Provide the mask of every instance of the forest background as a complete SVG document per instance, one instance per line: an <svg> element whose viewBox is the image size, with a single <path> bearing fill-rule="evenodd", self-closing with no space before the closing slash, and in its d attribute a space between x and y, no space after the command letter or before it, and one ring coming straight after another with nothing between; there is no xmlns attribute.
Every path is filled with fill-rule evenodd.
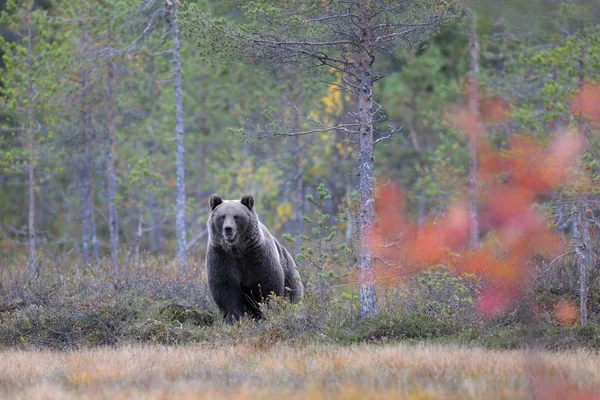
<svg viewBox="0 0 600 400"><path fill-rule="evenodd" d="M402 27L429 26L413 34L384 20L385 30L373 43L389 35L401 38L373 55L371 134L375 181L380 214L364 232L368 188L362 186L364 154L359 74L335 64L321 47L305 59L296 55L306 47L259 47L279 28L324 34L312 25L325 18L343 18L345 9L338 1L257 2L10 1L1 2L0 155L0 299L7 316L0 324L0 338L4 344L32 343L59 347L133 339L167 342L208 339L209 333L178 326L211 326L216 318L202 277L209 195L216 192L231 200L252 192L261 219L293 253L308 287L309 299L295 309L274 307L273 326L255 327L274 340L322 334L333 340L350 341L449 336L511 347L540 335L522 335L541 326L550 346L599 345L600 284L598 280L597 197L600 57L599 6L593 1L422 2L420 7L401 1ZM381 9L401 12L382 0Z"/></svg>

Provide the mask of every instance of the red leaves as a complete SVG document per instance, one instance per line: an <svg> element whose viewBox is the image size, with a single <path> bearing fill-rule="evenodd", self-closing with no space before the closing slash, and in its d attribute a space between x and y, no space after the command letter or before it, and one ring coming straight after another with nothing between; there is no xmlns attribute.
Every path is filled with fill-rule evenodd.
<svg viewBox="0 0 600 400"><path fill-rule="evenodd" d="M480 315L487 317L493 317L499 314L505 310L515 296L514 292L510 290L501 288L488 288L480 296L476 304L476 308Z"/></svg>
<svg viewBox="0 0 600 400"><path fill-rule="evenodd" d="M500 123L504 122L508 118L510 109L509 103L505 100L500 98L493 97L491 98L483 98L480 102L480 112L483 124L493 124Z"/></svg>
<svg viewBox="0 0 600 400"><path fill-rule="evenodd" d="M574 103L572 109L573 112L581 115L589 119L592 123L596 125L600 124L600 84L594 83L586 83L575 97Z"/></svg>
<svg viewBox="0 0 600 400"><path fill-rule="evenodd" d="M507 118L508 103L498 99L482 101L481 108L487 118L479 120L466 110L459 110L453 114L453 121L457 127L476 137L476 147L478 155L479 199L479 223L484 225L490 238L482 249L467 251L470 227L470 217L467 203L454 204L449 207L444 218L427 222L419 228L405 218L405 201L399 189L392 185L379 188L377 200L378 223L368 243L376 256L388 263L399 265L406 271L441 263L454 267L457 271L475 273L486 278L489 284L476 305L483 316L497 315L513 300L519 297L528 281L534 254L555 252L563 242L548 227L544 218L533 206L537 198L566 182L584 146L583 136L577 132L567 131L559 133L547 146L529 137L513 136L508 141L508 148L500 155L483 136L481 124L500 122ZM600 87L590 85L582 90L574 107L594 120L600 121ZM569 305L561 304L556 307L556 317L569 322L573 317L573 310Z"/></svg>
<svg viewBox="0 0 600 400"><path fill-rule="evenodd" d="M566 299L562 299L557 302L554 307L554 314L556 319L560 324L567 325L572 325L576 324L579 319L579 311L575 305L572 301Z"/></svg>

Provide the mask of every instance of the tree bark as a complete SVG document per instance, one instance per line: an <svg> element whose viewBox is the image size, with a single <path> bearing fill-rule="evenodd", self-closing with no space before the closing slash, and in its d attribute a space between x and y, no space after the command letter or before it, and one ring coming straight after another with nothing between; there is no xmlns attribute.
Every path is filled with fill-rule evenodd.
<svg viewBox="0 0 600 400"><path fill-rule="evenodd" d="M81 191L82 233L82 262L84 267L90 264L90 247L92 252L92 258L94 263L98 263L99 257L99 252L96 231L96 227L94 215L94 199L93 195L94 189L93 177L94 173L91 145L92 130L91 126L90 109L88 103L91 88L88 78L88 72L84 65L81 75L80 123L80 140L81 152L80 169ZM82 29L80 40L80 45L83 51L87 44L87 32Z"/></svg>
<svg viewBox="0 0 600 400"><path fill-rule="evenodd" d="M151 253L156 253L160 251L162 246L161 218L161 214L156 199L155 195L150 195L148 199L148 206L149 212L151 216L152 221L152 225L149 232L150 250Z"/></svg>
<svg viewBox="0 0 600 400"><path fill-rule="evenodd" d="M295 174L294 178L295 182L294 208L294 215L295 233L301 246L302 241L301 235L303 231L304 203L303 172L303 167L302 165L300 139L298 135L292 138L295 152Z"/></svg>
<svg viewBox="0 0 600 400"><path fill-rule="evenodd" d="M166 0L167 16L171 31L172 43L172 50L174 77L175 124L176 144L176 184L177 188L176 207L176 228L178 267L181 273L187 273L186 231L185 219L186 205L185 182L185 173L184 164L185 158L184 135L184 118L182 98L182 64L180 56L180 40L177 19L177 5L175 0Z"/></svg>
<svg viewBox="0 0 600 400"><path fill-rule="evenodd" d="M362 318L370 318L377 315L376 295L374 277L375 264L373 255L368 243L368 239L374 227L375 217L374 184L373 126L373 88L372 65L375 59L369 52L371 41L369 9L369 0L364 0L360 7L361 44L363 49L360 54L358 61L358 115L360 127L359 132L359 184L360 206L359 247L359 254L358 267L360 272L359 299Z"/></svg>
<svg viewBox="0 0 600 400"><path fill-rule="evenodd" d="M87 267L89 264L89 240L91 228L90 229L89 206L88 208L89 203L88 198L89 192L87 188L89 175L88 168L87 152L83 150L81 158L80 167L81 191L81 206L82 220L81 227L82 243L81 254L83 267ZM85 148L85 134L82 128L82 148Z"/></svg>
<svg viewBox="0 0 600 400"><path fill-rule="evenodd" d="M92 260L97 263L99 259L97 238L95 230L93 190L93 171L90 151L89 146L88 136L86 132L86 128L82 128L82 133L81 144L83 149L82 156L80 163L81 197L82 225L82 262L84 267L89 265L90 261L90 249L92 252Z"/></svg>
<svg viewBox="0 0 600 400"><path fill-rule="evenodd" d="M88 187L89 193L87 197L89 203L87 207L90 211L89 215L90 219L89 221L90 231L90 237L92 253L92 258L94 265L97 265L99 261L99 249L97 237L96 225L95 221L94 202L94 165L93 161L90 161L90 166L88 169L89 176L88 179L89 184Z"/></svg>
<svg viewBox="0 0 600 400"><path fill-rule="evenodd" d="M34 116L33 101L35 96L32 78L33 71L31 58L33 55L32 42L33 44L32 23L30 17L32 10L32 2L28 11L28 59L29 63L28 90L29 103L27 108L28 116L26 146L28 157L27 167L28 175L28 201L29 205L28 214L28 235L29 257L28 265L30 271L34 276L38 274L36 260L36 243L35 220L35 171L34 136L33 127Z"/></svg>
<svg viewBox="0 0 600 400"><path fill-rule="evenodd" d="M579 228L576 236L577 244L576 250L578 257L579 282L580 310L580 322L581 326L586 325L588 317L587 313L588 291L588 272L592 272L594 254L592 246L590 231L590 222L587 212L588 206L586 193L579 193L577 202L575 215L578 216L579 221L572 221L576 225L575 229ZM581 45L580 56L577 61L578 65L578 82L580 91L585 83L585 64L586 44ZM579 114L576 120L579 131L584 132L584 121Z"/></svg>
<svg viewBox="0 0 600 400"><path fill-rule="evenodd" d="M301 151L300 137L297 135L291 138L292 142L292 152L294 155L294 175L293 179L295 195L293 196L294 226L294 231L298 241L298 246L301 246L302 241L301 237L303 230L304 197L303 178L303 169ZM297 71L295 71L293 77L293 86L292 90L295 103L299 102L300 95L298 91L301 86L299 80L299 76ZM292 110L293 119L293 127L294 131L299 132L301 127L300 115L296 110Z"/></svg>
<svg viewBox="0 0 600 400"><path fill-rule="evenodd" d="M592 269L593 263L593 255L590 231L590 224L586 212L586 206L584 202L579 202L576 207L576 211L572 222L573 226L573 236L576 243L576 250L578 263L579 277L580 315L580 324L583 326L587 324L587 310L588 294L587 273Z"/></svg>
<svg viewBox="0 0 600 400"><path fill-rule="evenodd" d="M28 195L29 199L28 222L29 255L29 270L33 275L37 275L36 252L35 212L35 184L34 161L34 148L32 136L32 132L29 132L27 141L28 157Z"/></svg>
<svg viewBox="0 0 600 400"><path fill-rule="evenodd" d="M477 195L477 136L480 134L479 129L479 102L477 90L478 83L479 61L479 40L477 32L477 21L473 13L469 32L470 52L470 73L469 96L469 108L471 115L473 125L468 133L469 137L469 192L468 196L469 200L470 232L470 249L473 250L477 249L479 244L479 229L478 218Z"/></svg>
<svg viewBox="0 0 600 400"><path fill-rule="evenodd" d="M112 273L114 278L119 277L118 252L119 239L118 236L118 215L116 205L117 182L115 168L115 126L114 103L114 68L110 56L107 61L107 96L108 138L107 165L107 188L109 215L109 227L110 245ZM112 32L109 26L107 34L110 47L112 44Z"/></svg>
<svg viewBox="0 0 600 400"><path fill-rule="evenodd" d="M137 228L135 240L134 254L135 266L137 268L139 267L140 259L140 247L142 239L143 231L143 222L142 213L140 209L140 215L139 215Z"/></svg>

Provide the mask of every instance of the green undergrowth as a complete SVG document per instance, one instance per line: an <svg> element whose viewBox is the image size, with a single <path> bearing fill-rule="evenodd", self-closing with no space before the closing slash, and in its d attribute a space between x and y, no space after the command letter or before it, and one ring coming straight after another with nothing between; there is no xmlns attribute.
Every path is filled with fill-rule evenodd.
<svg viewBox="0 0 600 400"><path fill-rule="evenodd" d="M315 282L307 282L307 295L301 304L291 304L278 297L263 306L264 317L257 321L246 318L233 325L225 323L210 298L199 266L186 277L165 273L152 274L149 269L116 283L98 271L70 271L34 279L2 277L0 296L0 347L67 349L98 346L112 346L131 343L182 345L194 343L221 345L245 343L259 348L279 343L304 345L321 343L347 345L359 343L423 342L453 343L503 349L522 348L536 346L553 349L585 347L600 348L600 326L593 320L584 327L561 325L550 319L523 321L515 311L493 321L481 319L474 310L474 302L480 283L471 277L457 277L442 266L436 266L417 274L408 286L380 291L380 313L372 319L361 319L357 297L351 290L340 294Z"/></svg>

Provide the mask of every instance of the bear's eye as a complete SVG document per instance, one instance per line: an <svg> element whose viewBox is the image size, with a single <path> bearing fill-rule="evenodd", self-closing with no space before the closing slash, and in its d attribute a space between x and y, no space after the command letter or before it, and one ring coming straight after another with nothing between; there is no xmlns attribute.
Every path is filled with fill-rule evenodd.
<svg viewBox="0 0 600 400"><path fill-rule="evenodd" d="M237 215L235 215L234 218L235 221L238 221L240 217Z"/></svg>

